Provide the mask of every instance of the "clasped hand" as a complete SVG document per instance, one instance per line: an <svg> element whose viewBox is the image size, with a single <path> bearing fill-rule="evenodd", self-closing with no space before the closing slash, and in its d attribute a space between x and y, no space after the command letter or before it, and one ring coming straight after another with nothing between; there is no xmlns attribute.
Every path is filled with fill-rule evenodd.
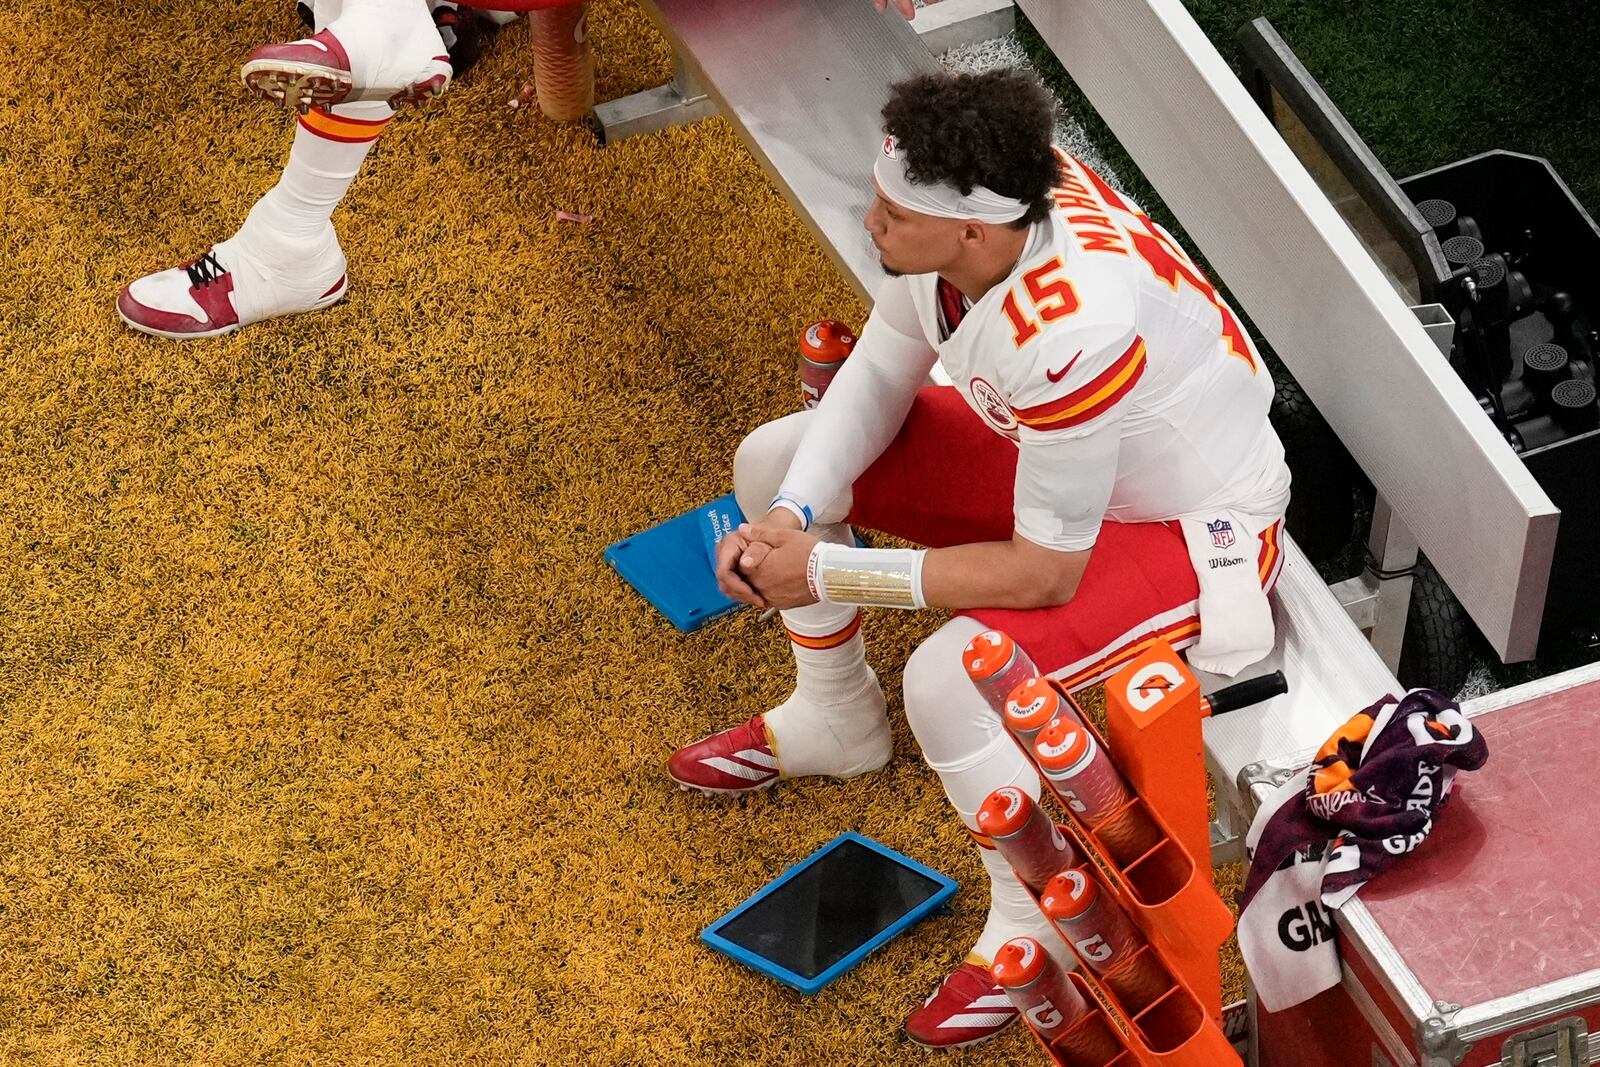
<svg viewBox="0 0 1600 1067"><path fill-rule="evenodd" d="M797 521L790 512L778 510L756 524L746 523L725 535L718 544L716 570L719 587L728 597L756 607L787 609L815 603L806 579L807 564L813 548L819 539L796 528Z"/></svg>

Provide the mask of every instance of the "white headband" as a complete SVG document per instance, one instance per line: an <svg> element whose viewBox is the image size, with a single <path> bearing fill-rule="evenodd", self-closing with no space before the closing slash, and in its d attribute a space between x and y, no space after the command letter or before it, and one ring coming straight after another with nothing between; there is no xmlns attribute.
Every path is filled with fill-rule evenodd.
<svg viewBox="0 0 1600 1067"><path fill-rule="evenodd" d="M893 136L886 136L881 151L874 164L874 176L880 191L886 199L908 210L941 218L997 223L1015 222L1028 212L1030 205L979 185L966 194L948 183L915 184L906 173L906 159Z"/></svg>

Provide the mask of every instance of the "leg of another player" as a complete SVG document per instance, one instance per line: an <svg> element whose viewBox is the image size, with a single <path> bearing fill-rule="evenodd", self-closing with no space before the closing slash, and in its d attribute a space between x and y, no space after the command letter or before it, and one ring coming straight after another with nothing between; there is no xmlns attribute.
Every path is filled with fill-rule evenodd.
<svg viewBox="0 0 1600 1067"><path fill-rule="evenodd" d="M865 658L859 609L849 605L817 604L781 612L796 664L796 688L785 702L741 725L682 748L669 761L669 773L682 786L712 793L744 793L766 788L782 777L825 775L844 778L876 770L888 762L892 745L882 689ZM742 511L753 519L765 514L811 416L803 411L760 427L742 442L734 462L735 493ZM849 509L849 498L835 502L819 514L811 532L828 540L851 544L853 533L843 520Z"/></svg>
<svg viewBox="0 0 1600 1067"><path fill-rule="evenodd" d="M474 65L491 39L500 27L517 18L518 12L483 11L470 7L465 8L454 0L427 0L428 8L448 55L452 70L452 81L457 80ZM303 24L315 32L318 27L312 6L305 0L297 0L296 9Z"/></svg>
<svg viewBox="0 0 1600 1067"><path fill-rule="evenodd" d="M451 0L427 0L429 11L447 53L452 70L452 81L460 79L477 61L486 45L499 28L499 24L488 17L489 12L479 12L470 7L464 8Z"/></svg>
<svg viewBox="0 0 1600 1067"><path fill-rule="evenodd" d="M319 309L341 300L347 289L346 261L330 219L394 112L383 102L339 104L327 111L312 110L301 117L281 180L256 203L240 230L193 262L137 279L121 291L117 306L123 321L135 330L176 339L218 336L267 318Z"/></svg>
<svg viewBox="0 0 1600 1067"><path fill-rule="evenodd" d="M1000 946L1013 937L1029 935L1049 945L1058 943L1045 919L1005 859L978 834L977 813L990 793L1003 786L1020 786L1037 800L1042 788L1036 771L964 673L961 651L984 627L974 619L958 615L923 643L907 662L903 678L907 718L928 763L939 776L947 796L976 842L989 879L989 911L985 926L962 964L905 1023L909 1037L933 1048L973 1044L991 1037L1014 1022L1017 1015L987 970Z"/></svg>

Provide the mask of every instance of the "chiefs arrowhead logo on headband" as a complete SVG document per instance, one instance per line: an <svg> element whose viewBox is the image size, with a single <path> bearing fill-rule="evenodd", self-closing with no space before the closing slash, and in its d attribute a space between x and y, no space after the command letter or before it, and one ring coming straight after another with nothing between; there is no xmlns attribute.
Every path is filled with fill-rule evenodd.
<svg viewBox="0 0 1600 1067"><path fill-rule="evenodd" d="M900 160L898 141L891 135L885 137L882 148L882 154L886 157L893 160Z"/></svg>

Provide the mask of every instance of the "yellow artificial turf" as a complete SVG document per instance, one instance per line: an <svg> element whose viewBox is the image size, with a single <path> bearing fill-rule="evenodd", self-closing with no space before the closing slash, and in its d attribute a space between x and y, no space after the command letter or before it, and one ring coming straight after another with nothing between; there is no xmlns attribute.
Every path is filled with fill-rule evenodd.
<svg viewBox="0 0 1600 1067"><path fill-rule="evenodd" d="M975 891L811 1000L788 992L699 946L699 929L825 839L854 828L980 887L982 871L897 715L897 760L883 773L844 784L795 782L745 802L716 803L671 789L661 765L674 746L781 700L790 680L781 632L747 614L682 637L623 586L600 558L606 544L727 490L732 448L749 428L796 405L793 335L824 314L859 322L863 310L721 120L599 149L584 132L505 105L530 76L525 27L515 26L445 99L392 125L335 220L352 267L350 298L330 311L256 325L231 338L178 344L127 332L112 311L118 287L225 238L279 172L293 124L238 88L237 65L252 45L299 34L289 0L157 0L135 4L21 0L0 26L0 299L0 1064L910 1064L926 1060L897 1024L975 937L985 901ZM602 100L665 81L671 56L626 0L598 0L592 18ZM869 624L869 651L898 708L898 664L939 619L878 613ZM1021 1031L943 1063L1039 1063ZM555 221L560 209L595 215L587 227Z"/></svg>

